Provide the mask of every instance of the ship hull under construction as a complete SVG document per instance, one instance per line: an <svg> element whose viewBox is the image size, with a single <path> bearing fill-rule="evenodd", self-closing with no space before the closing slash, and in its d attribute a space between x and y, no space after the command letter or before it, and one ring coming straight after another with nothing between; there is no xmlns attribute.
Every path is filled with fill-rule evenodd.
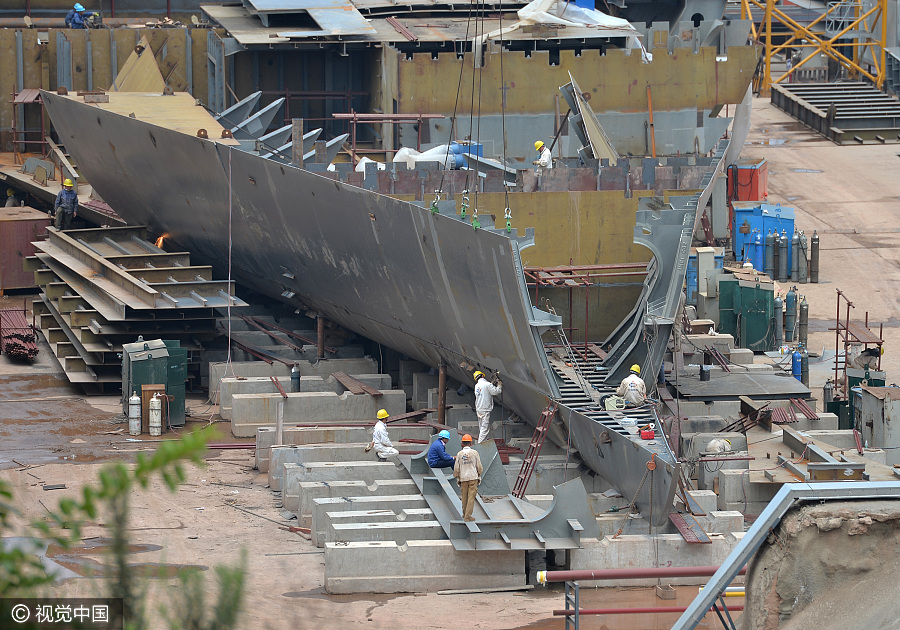
<svg viewBox="0 0 900 630"><path fill-rule="evenodd" d="M172 243L231 270L234 278L262 293L306 307L366 337L430 365L447 364L450 375L467 383L473 367L500 372L504 382L502 404L533 424L550 399L560 396L540 335L560 320L531 306L525 285L517 239L500 231L474 230L469 223L249 153L224 143L183 133L83 102L83 98L41 92L60 139L96 192L130 224L145 224ZM657 525L665 522L672 503L677 465L661 439L648 444L609 422L601 423L573 409L561 408L560 415L583 461L611 483ZM655 469L648 473L650 459L656 460Z"/></svg>

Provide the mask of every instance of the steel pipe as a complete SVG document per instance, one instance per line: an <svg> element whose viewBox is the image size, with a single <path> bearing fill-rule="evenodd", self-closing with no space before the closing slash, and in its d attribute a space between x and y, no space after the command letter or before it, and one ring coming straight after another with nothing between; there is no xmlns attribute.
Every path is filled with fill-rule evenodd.
<svg viewBox="0 0 900 630"><path fill-rule="evenodd" d="M718 566L699 566L695 567L673 567L621 569L587 570L553 571L538 571L537 576L539 584L546 584L552 582L630 579L681 577L701 577L714 575L719 568ZM745 572L745 567L740 573Z"/></svg>
<svg viewBox="0 0 900 630"><path fill-rule="evenodd" d="M579 615L602 615L635 614L670 613L683 613L687 607L636 607L634 608L612 608L590 609L581 609L577 611ZM553 616L575 616L576 610L557 609L553 611ZM732 606L728 606L728 612L744 611L744 605L739 604Z"/></svg>

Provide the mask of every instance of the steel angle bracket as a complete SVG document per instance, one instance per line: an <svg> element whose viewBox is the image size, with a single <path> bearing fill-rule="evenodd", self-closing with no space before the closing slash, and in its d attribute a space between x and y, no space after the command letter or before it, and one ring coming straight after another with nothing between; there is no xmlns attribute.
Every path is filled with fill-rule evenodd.
<svg viewBox="0 0 900 630"><path fill-rule="evenodd" d="M549 510L544 510L511 495L503 466L494 441L472 445L481 458L483 468L482 481L479 487L474 521L467 522L462 519L462 509L458 484L453 480L450 468L432 469L426 462L427 448L417 455L400 457L400 462L405 466L456 550L461 551L567 549L580 547L582 537L596 538L600 535L599 526L590 508L586 491L580 477L555 487L554 499ZM461 447L459 435L452 432L447 452L455 452Z"/></svg>
<svg viewBox="0 0 900 630"><path fill-rule="evenodd" d="M224 121L229 124L224 126L234 126L245 120L256 107L262 95L262 91L257 91L233 105L214 117L217 121Z"/></svg>
<svg viewBox="0 0 900 630"><path fill-rule="evenodd" d="M256 113L248 117L241 121L231 129L234 139L256 139L265 134L266 129L269 127L276 114L286 99L283 97L274 101Z"/></svg>

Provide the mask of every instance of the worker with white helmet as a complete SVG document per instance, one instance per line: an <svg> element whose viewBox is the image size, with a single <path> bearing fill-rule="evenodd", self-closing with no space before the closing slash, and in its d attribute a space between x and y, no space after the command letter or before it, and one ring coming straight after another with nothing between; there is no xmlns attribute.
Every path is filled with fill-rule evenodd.
<svg viewBox="0 0 900 630"><path fill-rule="evenodd" d="M645 401L646 395L646 386L640 375L641 370L639 365L635 364L631 366L630 375L622 381L616 393L620 397L625 399L626 403L636 406L642 405Z"/></svg>
<svg viewBox="0 0 900 630"><path fill-rule="evenodd" d="M373 432L373 441L367 445L365 449L367 452L374 447L377 455L379 459L386 459L392 456L398 455L399 451L394 447L390 440L384 420L390 416L385 409L380 409L377 413L377 420Z"/></svg>
<svg viewBox="0 0 900 630"><path fill-rule="evenodd" d="M478 443L481 443L487 439L490 429L490 415L494 405L493 396L499 395L502 391L502 383L497 377L493 384L486 379L484 373L480 371L476 371L473 375L476 383L475 388L476 413L479 421L479 436Z"/></svg>
<svg viewBox="0 0 900 630"><path fill-rule="evenodd" d="M82 4L76 3L71 11L69 11L65 19L66 27L74 29L85 29L96 14L92 12L87 12Z"/></svg>
<svg viewBox="0 0 900 630"><path fill-rule="evenodd" d="M535 149L539 154L539 159L532 162L533 165L539 166L545 168L552 168L552 154L542 141L539 140L534 143Z"/></svg>
<svg viewBox="0 0 900 630"><path fill-rule="evenodd" d="M455 463L455 458L447 453L445 448L450 438L450 433L446 430L441 430L438 435L429 448L427 455L427 462L431 468L442 468L453 467Z"/></svg>
<svg viewBox="0 0 900 630"><path fill-rule="evenodd" d="M65 179L63 183L63 188L58 194L56 198L51 216L55 218L54 226L58 229L63 230L67 230L71 228L72 221L77 215L77 209L78 203L77 196L74 190L72 179Z"/></svg>

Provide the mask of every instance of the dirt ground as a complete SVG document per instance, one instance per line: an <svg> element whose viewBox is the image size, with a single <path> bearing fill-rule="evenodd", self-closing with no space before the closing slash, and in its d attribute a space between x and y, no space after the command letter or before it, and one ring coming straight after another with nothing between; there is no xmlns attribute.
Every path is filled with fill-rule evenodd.
<svg viewBox="0 0 900 630"><path fill-rule="evenodd" d="M551 612L563 607L562 590L539 588L525 592L463 595L329 596L323 592L323 554L300 535L286 531L278 497L265 488L265 476L253 471L252 451L224 450L210 452L204 468L191 470L188 482L173 495L158 484L132 497L133 563L147 565L148 573L163 564L173 570L188 565L210 568L219 563L235 563L247 555L246 627L269 629L331 627L480 628L563 628L565 623ZM834 347L833 325L836 287L847 291L860 319L868 309L871 321L884 322L887 341L884 365L891 375L900 367L898 293L900 181L896 176L897 147L838 147L814 134L758 98L753 107L754 125L743 155L768 158L770 201L797 207L797 225L811 234L816 227L822 239L820 284L801 287L810 300L810 344L813 349ZM132 460L136 452L153 450L152 441L129 442L117 397L86 398L65 382L45 345L36 365L25 369L0 359L0 476L14 483L17 503L25 520L40 519L62 497L95 479L102 461ZM101 593L103 579L79 577L98 573L107 534L102 517L84 529L84 549L64 555L49 549L48 560L74 572L49 590L55 595L86 596ZM650 589L585 589L581 592L583 607L660 605ZM582 627L611 630L669 628L677 614L594 617L583 620ZM148 595L153 611L178 584L174 579L149 579ZM187 428L203 427L210 410L201 399L187 402L196 415ZM697 593L696 587L679 588L679 599L664 605L687 605ZM819 388L827 376L827 366L812 367L812 386ZM22 303L20 297L0 298L0 307ZM66 483L66 490L42 490L42 485ZM707 617L706 627L718 627L718 622Z"/></svg>

